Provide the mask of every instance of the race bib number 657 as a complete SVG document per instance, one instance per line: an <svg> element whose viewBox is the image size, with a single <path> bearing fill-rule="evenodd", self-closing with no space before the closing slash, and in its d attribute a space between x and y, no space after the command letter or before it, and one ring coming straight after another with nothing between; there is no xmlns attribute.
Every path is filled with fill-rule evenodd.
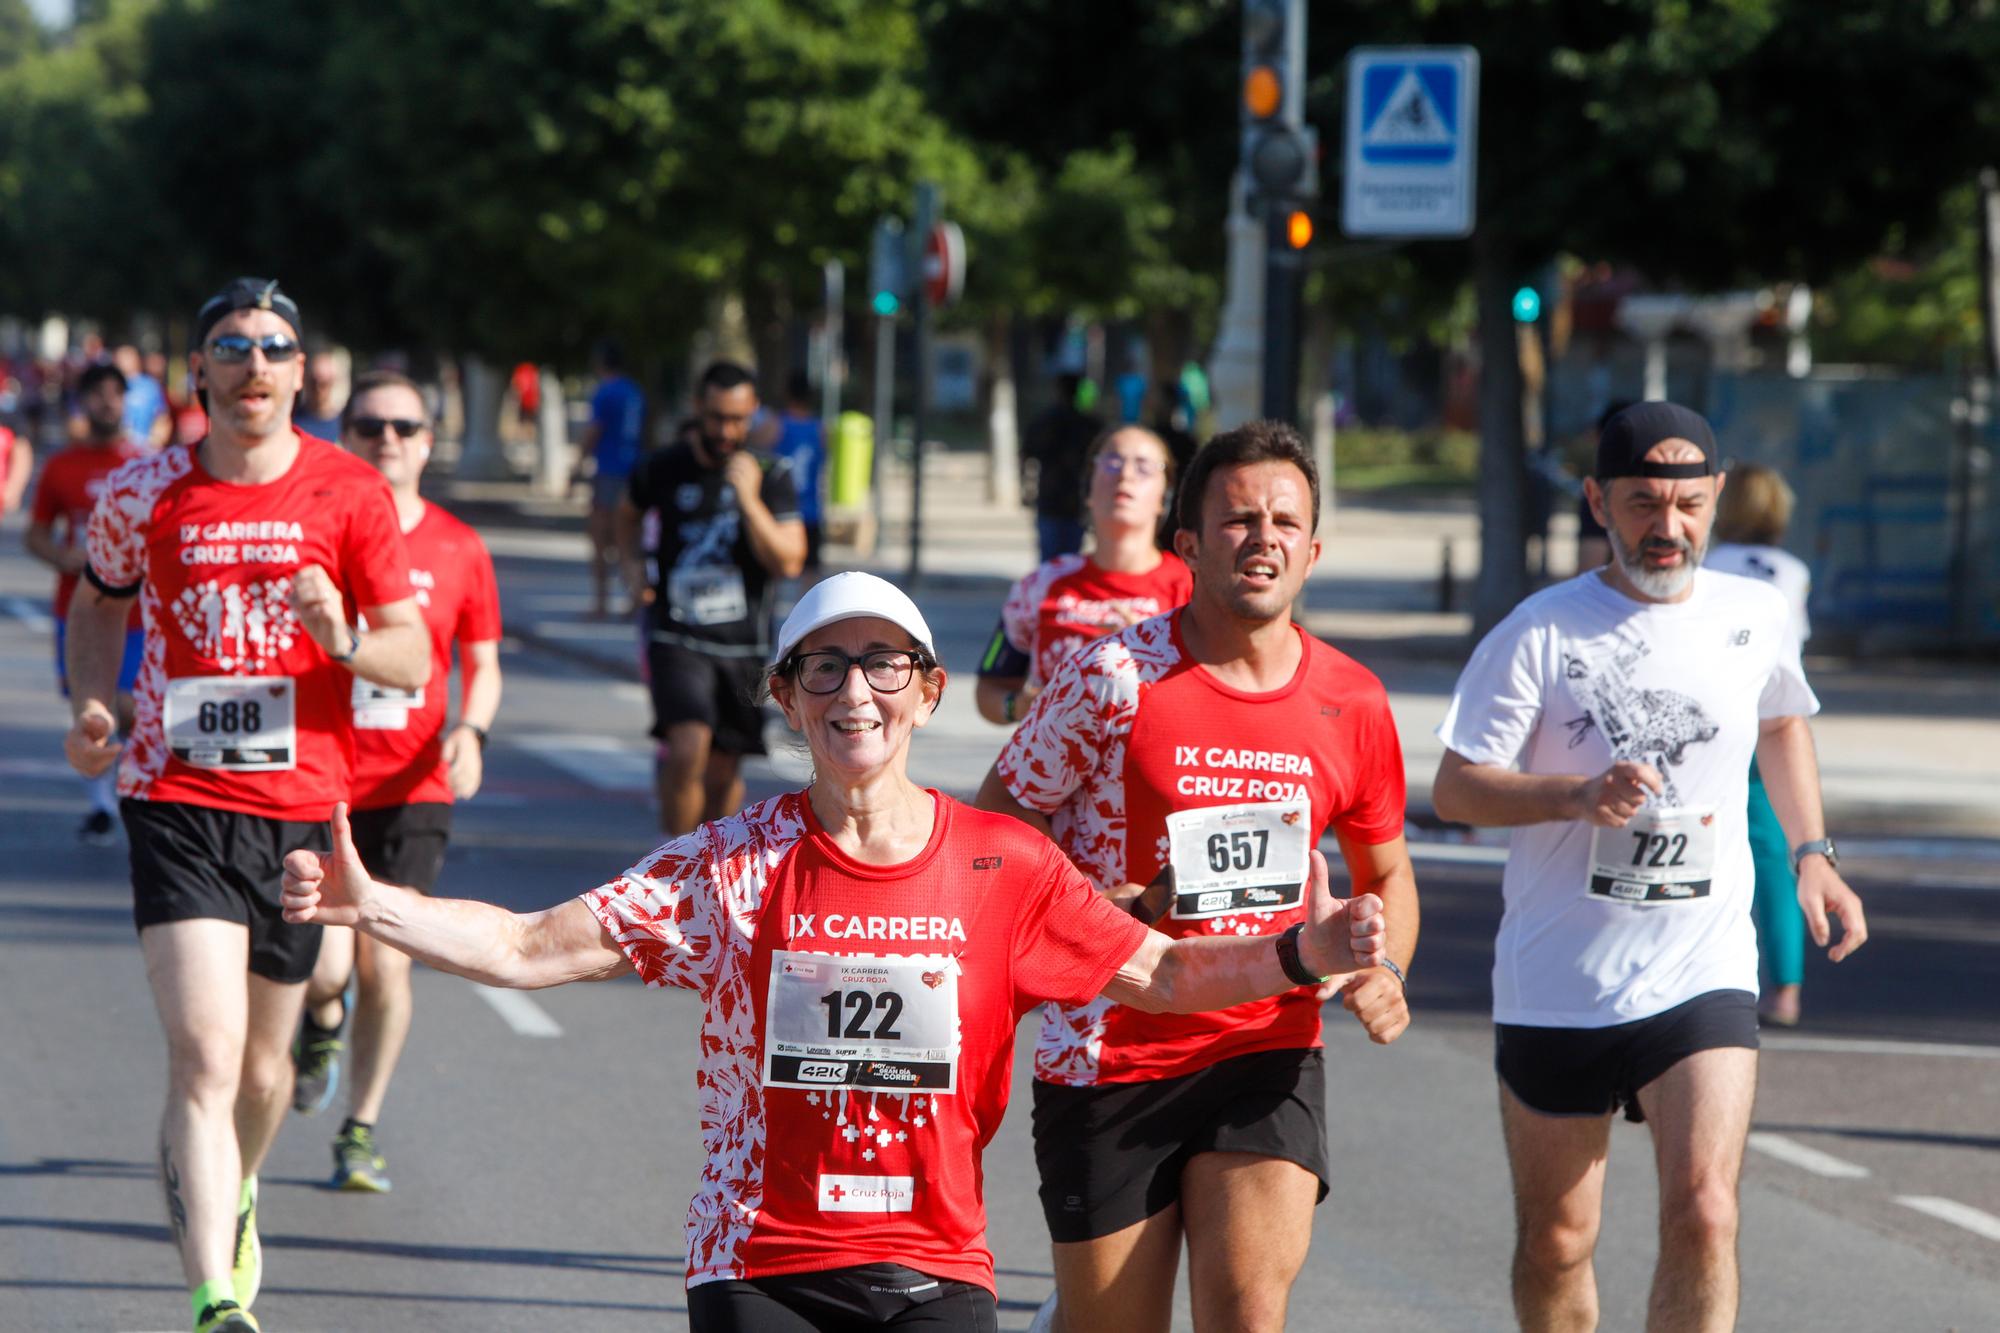
<svg viewBox="0 0 2000 1333"><path fill-rule="evenodd" d="M1199 918L1246 911L1274 911L1296 906L1302 899L1312 839L1307 801L1257 802L1180 811L1167 816L1170 861L1174 871L1174 896L1171 913L1176 918Z"/></svg>
<svg viewBox="0 0 2000 1333"><path fill-rule="evenodd" d="M768 1087L817 1088L844 1087L877 1091L954 1093L958 1048L957 963L943 956L859 958L777 949L772 955L767 997L764 1084Z"/></svg>

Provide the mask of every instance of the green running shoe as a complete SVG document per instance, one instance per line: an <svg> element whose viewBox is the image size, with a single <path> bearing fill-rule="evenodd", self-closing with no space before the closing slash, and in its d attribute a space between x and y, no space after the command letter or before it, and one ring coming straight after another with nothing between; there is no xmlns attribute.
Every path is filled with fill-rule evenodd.
<svg viewBox="0 0 2000 1333"><path fill-rule="evenodd" d="M295 1084L292 1104L296 1111L309 1115L320 1113L332 1102L339 1086L345 1015L339 1028L325 1029L314 1023L309 1013L302 1020L300 1030L294 1044Z"/></svg>
<svg viewBox="0 0 2000 1333"><path fill-rule="evenodd" d="M250 1312L234 1301L225 1300L206 1307L196 1323L194 1333L261 1333L260 1326Z"/></svg>
<svg viewBox="0 0 2000 1333"><path fill-rule="evenodd" d="M253 1303L261 1285L262 1267L261 1243L257 1232L256 1209L258 1193L258 1178L253 1175L244 1180L237 1220L235 1254L232 1279L239 1303L246 1312ZM221 1324L220 1328L231 1328L236 1326ZM243 1326L254 1328L254 1323Z"/></svg>
<svg viewBox="0 0 2000 1333"><path fill-rule="evenodd" d="M344 1123L332 1146L335 1168L331 1181L332 1188L346 1191L388 1193L393 1186L386 1172L386 1161L377 1151L373 1127L350 1120Z"/></svg>

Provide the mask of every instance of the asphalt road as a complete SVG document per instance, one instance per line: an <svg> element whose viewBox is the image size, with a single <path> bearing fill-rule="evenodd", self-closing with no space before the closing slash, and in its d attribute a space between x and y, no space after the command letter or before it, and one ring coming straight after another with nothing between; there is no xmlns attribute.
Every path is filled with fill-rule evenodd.
<svg viewBox="0 0 2000 1333"><path fill-rule="evenodd" d="M269 1330L663 1330L684 1326L681 1217L700 1163L692 1077L696 1001L627 982L572 987L508 1003L461 980L418 969L418 1021L379 1131L397 1188L378 1198L323 1189L337 1114L288 1121L264 1173L262 1214L268 1277L257 1310ZM1809 970L1806 1026L1768 1042L1744 1191L1745 1329L1992 1329L2000 1320L2000 891L1911 885L1902 874L1862 865L1855 878L1870 904L1876 939L1849 963ZM0 1119L0 1330L163 1330L185 1328L186 1305L151 1166L165 1063L130 921L123 848L79 848L80 791L62 763L42 627L0 615ZM1486 849L1446 847L1419 860L1426 926L1411 989L1418 1022L1393 1048L1371 1048L1337 1008L1328 1017L1336 1188L1315 1218L1312 1258L1293 1298L1293 1328L1507 1328L1510 1208L1499 1138L1485 1006L1499 867ZM530 909L591 887L653 846L642 695L558 654L510 645L507 694L482 796L463 808L441 891ZM1025 1082L1017 1076L1018 1105L988 1154L988 1198L1005 1328L1022 1329L1051 1284L1028 1144ZM1638 1328L1653 1254L1653 1184L1646 1131L1618 1127L1599 1272L1606 1328ZM971 718L968 688L915 746L915 776L960 792L975 783L998 740ZM796 754L757 767L752 797L801 778Z"/></svg>

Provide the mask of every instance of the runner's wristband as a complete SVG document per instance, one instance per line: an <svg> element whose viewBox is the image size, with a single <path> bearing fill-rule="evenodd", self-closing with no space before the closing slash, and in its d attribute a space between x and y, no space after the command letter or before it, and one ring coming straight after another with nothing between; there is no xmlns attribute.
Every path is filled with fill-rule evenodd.
<svg viewBox="0 0 2000 1333"><path fill-rule="evenodd" d="M333 655L331 661L344 664L352 662L361 644L362 631L358 628L350 625L348 629L352 637L350 646L346 654Z"/></svg>
<svg viewBox="0 0 2000 1333"><path fill-rule="evenodd" d="M462 721L456 726L468 730L474 735L479 749L483 753L487 746L488 734L487 730L468 721Z"/></svg>
<svg viewBox="0 0 2000 1333"><path fill-rule="evenodd" d="M1017 721L1016 710L1018 695L1013 691L1008 691L1003 697L1003 716L1006 722L1012 723Z"/></svg>
<svg viewBox="0 0 2000 1333"><path fill-rule="evenodd" d="M1401 967L1391 958L1385 955L1378 965L1396 976L1402 989L1407 992L1407 979Z"/></svg>
<svg viewBox="0 0 2000 1333"><path fill-rule="evenodd" d="M1276 949L1278 960L1287 977L1299 986L1319 986L1328 979L1313 973L1304 965L1300 952L1300 937L1305 927L1303 923L1297 923L1286 930L1277 938Z"/></svg>

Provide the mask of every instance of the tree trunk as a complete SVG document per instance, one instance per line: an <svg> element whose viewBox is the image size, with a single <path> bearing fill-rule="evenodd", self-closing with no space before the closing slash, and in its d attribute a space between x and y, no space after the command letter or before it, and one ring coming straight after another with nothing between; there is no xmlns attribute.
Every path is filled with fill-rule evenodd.
<svg viewBox="0 0 2000 1333"><path fill-rule="evenodd" d="M1509 613L1528 591L1524 522L1527 477L1522 426L1523 385L1511 299L1519 273L1512 247L1504 234L1483 228L1474 245L1475 282L1480 348L1480 565L1473 595L1474 633L1482 636Z"/></svg>
<svg viewBox="0 0 2000 1333"><path fill-rule="evenodd" d="M551 366L542 366L539 371L540 393L536 422L537 454L536 491L542 495L559 496L565 493L574 468L569 431L569 412L562 379Z"/></svg>
<svg viewBox="0 0 2000 1333"><path fill-rule="evenodd" d="M462 450L455 475L470 480L502 480L511 478L513 473L501 447L498 427L507 380L499 371L478 357L468 355L460 359L464 422Z"/></svg>
<svg viewBox="0 0 2000 1333"><path fill-rule="evenodd" d="M996 314L988 321L986 354L987 412L989 447L987 498L994 506L1010 509L1019 504L1019 444L1017 391L1013 356L1012 315Z"/></svg>

